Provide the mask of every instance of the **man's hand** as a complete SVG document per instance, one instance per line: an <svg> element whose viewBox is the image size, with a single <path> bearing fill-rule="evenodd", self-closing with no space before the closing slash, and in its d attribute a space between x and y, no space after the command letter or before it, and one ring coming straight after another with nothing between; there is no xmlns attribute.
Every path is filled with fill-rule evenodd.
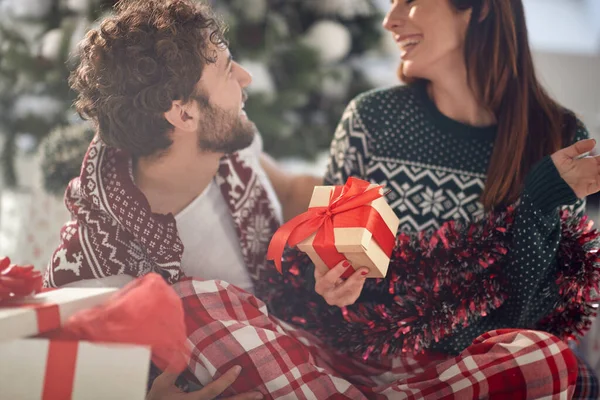
<svg viewBox="0 0 600 400"><path fill-rule="evenodd" d="M325 273L320 272L315 267L315 291L323 297L329 305L344 307L353 304L357 300L360 295L369 271L367 268L358 268L348 279L344 280L341 277L347 268L352 267L348 260L340 263L330 270Z"/></svg>
<svg viewBox="0 0 600 400"><path fill-rule="evenodd" d="M581 199L600 191L600 156L590 157L580 157L584 154L593 150L596 143L594 139L588 139L577 142L573 145L558 151L551 156L553 162L564 181L571 187L577 197Z"/></svg>
<svg viewBox="0 0 600 400"><path fill-rule="evenodd" d="M164 372L156 378L145 400L211 400L216 398L231 385L237 379L242 367L236 366L229 370L223 375L200 390L188 393L183 392L175 386L175 382L179 374L177 373ZM263 395L258 392L249 392L225 398L224 400L254 400L262 399Z"/></svg>

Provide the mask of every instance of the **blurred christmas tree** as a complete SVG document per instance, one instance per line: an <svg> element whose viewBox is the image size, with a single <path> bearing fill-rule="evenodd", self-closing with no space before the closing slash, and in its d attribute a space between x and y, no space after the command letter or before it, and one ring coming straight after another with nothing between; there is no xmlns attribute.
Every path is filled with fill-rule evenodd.
<svg viewBox="0 0 600 400"><path fill-rule="evenodd" d="M18 149L26 151L33 151L38 144L53 128L71 123L76 120L71 106L74 96L69 90L67 82L69 71L76 61L69 57L89 27L102 11L112 6L113 1L93 0L0 0L0 135L3 139L2 154L2 168L5 186L13 187L18 185L15 169L15 157Z"/></svg>
<svg viewBox="0 0 600 400"><path fill-rule="evenodd" d="M377 53L381 46L381 14L374 0L208 0L229 26L228 38L233 56L253 74L254 80L250 87L246 110L263 135L266 151L278 158L290 156L311 159L327 148L344 108L351 98L373 86L363 73L370 53ZM115 0L0 0L0 134L6 138L2 156L5 184L15 185L14 156L16 147L32 149L46 136L42 150L44 182L47 190L61 194L68 182L78 172L90 132L84 127L72 130L65 126L80 122L70 107L74 97L67 84L68 72L78 61L70 56L90 25L114 5Z"/></svg>
<svg viewBox="0 0 600 400"><path fill-rule="evenodd" d="M365 54L378 50L381 39L381 15L373 0L212 0L212 5L229 26L228 36L231 52L238 62L253 74L253 84L248 88L249 99L246 103L246 111L263 135L266 152L278 158L289 156L311 159L328 146L345 106L357 94L373 86L360 69L361 59Z"/></svg>

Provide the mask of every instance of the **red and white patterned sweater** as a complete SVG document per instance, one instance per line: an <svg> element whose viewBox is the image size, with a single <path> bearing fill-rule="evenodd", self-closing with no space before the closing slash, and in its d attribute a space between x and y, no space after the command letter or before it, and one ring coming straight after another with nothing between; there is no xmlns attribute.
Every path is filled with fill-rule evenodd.
<svg viewBox="0 0 600 400"><path fill-rule="evenodd" d="M131 157L127 152L106 146L97 135L91 143L84 158L80 176L71 181L65 195L65 203L73 218L61 228L59 245L53 253L45 275L44 284L48 287L59 287L79 280L98 279L121 274L137 277L153 272L159 272L170 284L179 281L183 276L180 264L184 248L178 234L174 216L153 213L147 200L133 182ZM273 207L257 173L237 152L222 158L216 179L224 199L229 207L239 239L243 257L258 296L265 293L264 286L280 278L273 268L267 268L265 257L269 239L280 224ZM259 244L250 245L247 235L258 224L267 239Z"/></svg>

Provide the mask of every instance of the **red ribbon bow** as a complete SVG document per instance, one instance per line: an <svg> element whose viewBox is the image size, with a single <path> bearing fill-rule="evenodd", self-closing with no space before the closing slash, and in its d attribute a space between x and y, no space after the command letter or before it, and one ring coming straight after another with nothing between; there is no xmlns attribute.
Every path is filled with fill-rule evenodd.
<svg viewBox="0 0 600 400"><path fill-rule="evenodd" d="M312 207L306 212L297 216L280 227L273 237L268 250L267 259L274 261L277 269L281 274L282 270L281 260L286 243L292 248L316 232L313 246L323 261L331 268L346 258L335 249L334 232L334 227L360 227L368 229L384 252L389 256L393 250L395 239L395 233L391 232L384 220L376 210L370 206L371 202L383 196L381 192L382 186L370 187L370 183L351 176L344 186L336 186L330 197L329 205L322 207Z"/></svg>
<svg viewBox="0 0 600 400"><path fill-rule="evenodd" d="M42 288L42 277L40 272L35 270L33 266L20 266L12 264L8 257L0 258L0 301L24 297L40 292Z"/></svg>

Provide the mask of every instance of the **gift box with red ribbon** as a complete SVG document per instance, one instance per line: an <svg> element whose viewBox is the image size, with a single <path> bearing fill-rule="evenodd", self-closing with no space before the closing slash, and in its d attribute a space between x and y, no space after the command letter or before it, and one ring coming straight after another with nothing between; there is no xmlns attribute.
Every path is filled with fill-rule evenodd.
<svg viewBox="0 0 600 400"><path fill-rule="evenodd" d="M36 294L41 288L36 275L29 276L28 267L10 266L0 261L0 398L21 399L107 399L111 398L141 400L146 396L150 358L160 370L184 371L188 363L190 350L186 345L187 337L182 304L177 294L159 274L150 274L135 280L120 290L110 288L58 289Z"/></svg>
<svg viewBox="0 0 600 400"><path fill-rule="evenodd" d="M35 270L32 266L20 266L11 263L9 258L5 257L0 259L0 341L21 338L51 331L60 327L73 315L79 311L87 309L102 303L111 297L118 290L113 288L67 288L42 292L42 281L40 272Z"/></svg>
<svg viewBox="0 0 600 400"><path fill-rule="evenodd" d="M113 288L65 288L45 292L29 297L17 298L0 301L0 342L12 339L21 338L51 331L60 327L73 315L79 311L87 309L102 303L111 297L118 290Z"/></svg>
<svg viewBox="0 0 600 400"><path fill-rule="evenodd" d="M356 178L350 178L344 186L319 186L314 189L308 211L287 222L276 232L269 246L268 258L274 262L281 273L281 259L285 246L296 247L310 257L316 268L324 272L332 268L341 261L348 260L354 268L369 267L368 278L381 278L385 277L395 243L400 220L385 200L382 187ZM354 271L350 269L344 273L343 277L349 277Z"/></svg>
<svg viewBox="0 0 600 400"><path fill-rule="evenodd" d="M67 399L96 400L116 399L143 400L146 396L148 374L150 363L150 348L146 346L98 343L70 340L65 341L36 338L28 338L0 342L0 398L5 399L34 400L62 400Z"/></svg>

